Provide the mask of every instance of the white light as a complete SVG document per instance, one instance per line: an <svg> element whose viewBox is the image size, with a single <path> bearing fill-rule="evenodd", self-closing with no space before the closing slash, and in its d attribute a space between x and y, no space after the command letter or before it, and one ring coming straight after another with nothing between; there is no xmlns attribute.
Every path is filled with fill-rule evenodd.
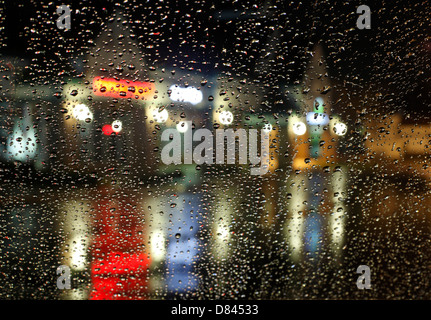
<svg viewBox="0 0 431 320"><path fill-rule="evenodd" d="M338 135L338 136L342 136L346 134L347 130L347 125L341 122L338 122L334 124L334 128L333 129L334 133Z"/></svg>
<svg viewBox="0 0 431 320"><path fill-rule="evenodd" d="M151 236L151 256L154 261L160 261L165 257L166 253L165 243L166 241L165 236L163 232L159 230L160 231L155 231Z"/></svg>
<svg viewBox="0 0 431 320"><path fill-rule="evenodd" d="M66 250L64 254L64 264L68 265L75 270L84 270L88 265L88 254L89 242L91 238L89 235L91 233L89 229L89 218L87 208L90 204L86 201L82 202L80 200L68 199L64 204L65 211L64 222L64 226L63 226L66 237L65 241L63 245Z"/></svg>
<svg viewBox="0 0 431 320"><path fill-rule="evenodd" d="M325 125L329 123L329 118L327 114L323 113L308 112L306 117L307 123L311 125Z"/></svg>
<svg viewBox="0 0 431 320"><path fill-rule="evenodd" d="M182 121L178 123L176 127L179 132L183 133L187 131L188 129L188 124L184 121Z"/></svg>
<svg viewBox="0 0 431 320"><path fill-rule="evenodd" d="M307 129L305 124L303 122L299 121L297 122L295 122L292 127L294 133L299 136L305 134Z"/></svg>
<svg viewBox="0 0 431 320"><path fill-rule="evenodd" d="M74 118L80 121L85 121L86 119L90 119L90 122L93 118L93 115L89 108L84 104L77 104L73 109L72 113Z"/></svg>
<svg viewBox="0 0 431 320"><path fill-rule="evenodd" d="M200 103L203 99L203 95L201 91L196 88L192 87L182 88L175 85L172 85L169 89L171 92L170 96L171 100L181 102L188 102L195 105L196 104Z"/></svg>
<svg viewBox="0 0 431 320"><path fill-rule="evenodd" d="M162 123L166 122L169 116L168 110L164 109L160 111L159 112L159 108L158 108L154 110L152 114L154 121L159 122L157 123Z"/></svg>
<svg viewBox="0 0 431 320"><path fill-rule="evenodd" d="M266 133L270 133L272 131L273 127L270 123L266 124L265 124L263 128L263 131Z"/></svg>
<svg viewBox="0 0 431 320"><path fill-rule="evenodd" d="M305 209L307 197L306 185L302 185L304 177L304 174L301 174L294 177L292 183L289 188L291 194L291 198L287 203L288 208L288 212L291 212L291 215L289 219L286 219L285 230L285 234L288 240L292 254L292 258L295 260L299 260L301 256L302 251L304 242L305 220L303 213Z"/></svg>
<svg viewBox="0 0 431 320"><path fill-rule="evenodd" d="M77 270L84 270L86 266L87 258L87 251L86 240L84 236L80 235L75 235L70 241L69 245L69 249L71 253L71 267Z"/></svg>
<svg viewBox="0 0 431 320"><path fill-rule="evenodd" d="M334 194L332 202L333 207L333 211L330 215L329 221L329 227L331 238L331 244L337 256L341 255L343 244L345 232L345 219L346 211L343 202L343 194L345 194L347 190L347 173L343 171L338 171L333 174L331 178L331 182L332 188Z"/></svg>
<svg viewBox="0 0 431 320"><path fill-rule="evenodd" d="M296 258L300 255L303 243L305 225L305 221L304 216L301 211L294 208L292 211L292 216L289 221L287 228L287 232L292 253L294 258Z"/></svg>
<svg viewBox="0 0 431 320"><path fill-rule="evenodd" d="M36 137L36 133L31 122L27 119L15 122L12 135L8 137L8 140L6 148L9 155L12 159L23 162L27 161L28 159L32 159L36 156L37 146ZM28 130L25 128L28 127Z"/></svg>
<svg viewBox="0 0 431 320"><path fill-rule="evenodd" d="M224 224L218 224L216 230L216 235L218 236L217 241L224 242L222 241L227 241L230 237L230 230L228 225Z"/></svg>
<svg viewBox="0 0 431 320"><path fill-rule="evenodd" d="M226 110L221 112L220 112L219 116L219 120L221 124L226 125L232 124L234 117L232 113L232 112Z"/></svg>
<svg viewBox="0 0 431 320"><path fill-rule="evenodd" d="M111 127L112 125L112 128L113 132L117 133L121 132L122 128L122 122L119 120L115 120L114 122L113 120Z"/></svg>
<svg viewBox="0 0 431 320"><path fill-rule="evenodd" d="M213 224L214 238L213 254L219 259L227 258L230 250L229 250L231 234L231 227L232 218L231 218L233 214L231 208L226 200L221 200L220 207L215 211L215 215Z"/></svg>

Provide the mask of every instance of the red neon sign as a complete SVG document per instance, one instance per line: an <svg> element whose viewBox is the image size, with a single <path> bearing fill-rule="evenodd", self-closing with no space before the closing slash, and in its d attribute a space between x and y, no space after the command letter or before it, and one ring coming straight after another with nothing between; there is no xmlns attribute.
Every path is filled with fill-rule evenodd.
<svg viewBox="0 0 431 320"><path fill-rule="evenodd" d="M124 98L145 99L152 94L155 90L154 83L148 82L142 82L126 80L118 80L111 78L94 77L93 82L93 91L95 95L100 96L118 98Z"/></svg>

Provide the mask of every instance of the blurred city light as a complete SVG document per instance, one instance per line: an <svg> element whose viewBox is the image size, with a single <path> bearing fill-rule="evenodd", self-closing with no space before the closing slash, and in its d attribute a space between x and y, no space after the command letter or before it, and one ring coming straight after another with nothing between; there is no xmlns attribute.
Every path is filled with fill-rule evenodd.
<svg viewBox="0 0 431 320"><path fill-rule="evenodd" d="M107 124L103 126L102 129L103 134L109 136L113 133L114 133L112 126L113 125Z"/></svg>
<svg viewBox="0 0 431 320"><path fill-rule="evenodd" d="M234 119L232 112L225 110L226 111L221 111L219 115L219 119L220 123L224 125L228 125L232 123Z"/></svg>
<svg viewBox="0 0 431 320"><path fill-rule="evenodd" d="M347 125L341 122L336 122L334 125L333 129L334 133L338 135L338 136L342 136L346 134L347 130Z"/></svg>
<svg viewBox="0 0 431 320"><path fill-rule="evenodd" d="M270 123L268 123L263 126L263 131L266 133L268 133L272 131L273 127Z"/></svg>
<svg viewBox="0 0 431 320"><path fill-rule="evenodd" d="M227 258L229 253L229 243L231 236L231 228L232 212L231 208L228 203L223 199L218 205L215 211L215 217L213 225L214 235L213 255L218 259Z"/></svg>
<svg viewBox="0 0 431 320"><path fill-rule="evenodd" d="M122 122L120 120L116 120L114 121L113 121L111 125L113 132L115 132L117 134L122 131Z"/></svg>
<svg viewBox="0 0 431 320"><path fill-rule="evenodd" d="M158 122L159 123L164 123L168 120L169 114L166 108L160 111L160 109L158 108L154 110L153 110L152 114L154 121Z"/></svg>
<svg viewBox="0 0 431 320"><path fill-rule="evenodd" d="M188 122L182 121L178 123L176 127L179 132L183 133L187 131L189 127L187 123Z"/></svg>
<svg viewBox="0 0 431 320"><path fill-rule="evenodd" d="M91 122L93 119L93 114L89 108L84 104L77 104L73 109L72 113L74 118L80 121L86 121L88 118Z"/></svg>
<svg viewBox="0 0 431 320"><path fill-rule="evenodd" d="M329 123L329 117L326 113L322 113L310 112L308 114L307 112L306 120L309 125L325 125Z"/></svg>
<svg viewBox="0 0 431 320"><path fill-rule="evenodd" d="M302 121L298 121L294 123L292 127L293 131L295 134L300 136L305 134L307 130L305 123L302 122Z"/></svg>
<svg viewBox="0 0 431 320"><path fill-rule="evenodd" d="M151 256L153 261L155 262L162 261L164 258L166 254L166 248L165 244L166 240L165 233L161 230L156 230L154 231L153 231L150 237L151 245Z"/></svg>
<svg viewBox="0 0 431 320"><path fill-rule="evenodd" d="M143 82L124 80L118 80L110 78L96 77L93 80L93 93L98 96L110 97L119 98L128 98L143 99L147 98L155 91L155 87L153 83L147 82Z"/></svg>
<svg viewBox="0 0 431 320"><path fill-rule="evenodd" d="M178 3L126 1L98 6L74 7L76 26L60 37L52 21L53 3L18 7L11 11L13 1L0 8L2 32L0 122L0 154L2 178L1 246L2 299L285 299L430 298L431 186L431 118L426 113L431 100L429 81L431 43L427 29L413 27L426 25L429 10L406 11L405 5L375 9L376 21L391 21L388 31L381 25L362 34L354 26L352 6L301 3L227 2ZM351 279L358 264L371 265L375 290L363 296ZM72 290L60 290L55 284L55 269L60 263L72 270ZM248 174L258 159L265 175Z"/></svg>
<svg viewBox="0 0 431 320"><path fill-rule="evenodd" d="M170 96L171 100L179 102L188 102L194 105L200 103L203 99L203 95L201 91L196 88L192 87L183 88L176 85L172 85L169 89L171 93L170 92Z"/></svg>
<svg viewBox="0 0 431 320"><path fill-rule="evenodd" d="M324 111L324 100L320 97L316 97L314 103L314 108L316 113L323 113Z"/></svg>
<svg viewBox="0 0 431 320"><path fill-rule="evenodd" d="M36 155L37 149L36 138L36 134L32 124L29 120L27 116L24 120L18 120L15 124L13 129L13 133L8 137L6 146L8 155L13 159L18 161L25 162L30 159L33 159Z"/></svg>
<svg viewBox="0 0 431 320"><path fill-rule="evenodd" d="M331 246L335 253L337 257L342 253L342 248L345 235L346 219L346 207L344 203L344 199L342 195L346 192L347 188L348 178L347 172L339 171L333 174L331 178L331 183L333 190L333 196L332 198L333 208L328 222L329 232L331 240Z"/></svg>

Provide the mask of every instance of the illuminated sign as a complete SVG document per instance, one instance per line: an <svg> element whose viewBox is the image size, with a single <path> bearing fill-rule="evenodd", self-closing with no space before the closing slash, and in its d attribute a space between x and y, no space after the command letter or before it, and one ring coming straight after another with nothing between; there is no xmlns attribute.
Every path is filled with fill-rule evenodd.
<svg viewBox="0 0 431 320"><path fill-rule="evenodd" d="M188 102L194 105L200 103L203 99L203 95L201 91L196 88L192 87L183 88L175 85L172 85L169 89L171 93L170 92L170 96L171 100L181 102Z"/></svg>
<svg viewBox="0 0 431 320"><path fill-rule="evenodd" d="M126 80L118 80L111 78L94 77L93 82L93 93L98 96L110 97L117 98L125 98L144 99L154 93L155 89L155 84L148 82L141 82Z"/></svg>

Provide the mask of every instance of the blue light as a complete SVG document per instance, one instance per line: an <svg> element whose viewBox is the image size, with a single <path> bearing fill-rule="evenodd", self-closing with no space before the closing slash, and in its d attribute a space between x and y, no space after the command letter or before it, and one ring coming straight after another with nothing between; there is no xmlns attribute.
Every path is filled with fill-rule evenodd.
<svg viewBox="0 0 431 320"><path fill-rule="evenodd" d="M179 197L186 200L182 210L178 211L179 207L175 207L175 209L171 211L176 218L172 221L173 224L169 236L170 240L167 247L166 274L166 281L168 292L183 292L195 290L199 283L199 279L196 273L195 266L199 258L199 254L200 242L198 238L200 219L200 214L197 212L201 201L198 195L185 194Z"/></svg>
<svg viewBox="0 0 431 320"><path fill-rule="evenodd" d="M325 125L329 123L329 116L325 113L321 113L309 112L308 114L307 112L306 120L309 125Z"/></svg>

